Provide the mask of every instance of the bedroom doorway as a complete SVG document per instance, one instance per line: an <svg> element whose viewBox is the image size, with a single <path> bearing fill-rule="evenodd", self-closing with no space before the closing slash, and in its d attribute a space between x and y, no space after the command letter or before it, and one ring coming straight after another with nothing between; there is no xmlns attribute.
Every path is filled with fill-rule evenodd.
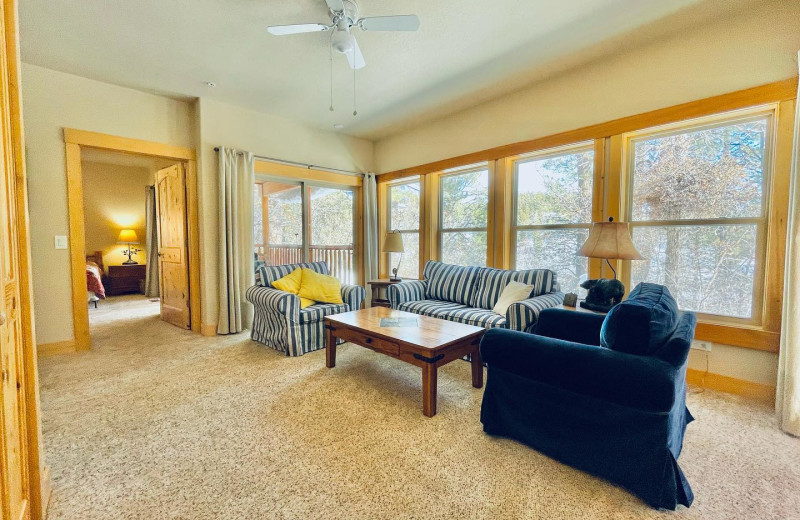
<svg viewBox="0 0 800 520"><path fill-rule="evenodd" d="M195 150L65 128L69 214L69 236L72 282L72 308L76 350L89 350L92 335L109 333L109 326L124 320L159 319L199 332L200 324L196 165ZM161 236L173 242L170 248L158 243ZM185 275L176 276L175 260ZM158 197L159 179L162 183L162 196ZM175 321L176 307L181 319ZM178 211L173 210L176 200L179 205Z"/></svg>
<svg viewBox="0 0 800 520"><path fill-rule="evenodd" d="M96 337L98 330L121 321L134 322L158 316L160 295L156 236L155 179L159 170L168 166L175 166L174 160L128 154L85 147L81 152L81 163L86 267L87 299L90 333Z"/></svg>

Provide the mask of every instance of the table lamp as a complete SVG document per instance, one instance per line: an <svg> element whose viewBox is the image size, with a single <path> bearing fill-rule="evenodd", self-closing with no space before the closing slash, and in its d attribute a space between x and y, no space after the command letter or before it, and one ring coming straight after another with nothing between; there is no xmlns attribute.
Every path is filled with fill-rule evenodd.
<svg viewBox="0 0 800 520"><path fill-rule="evenodd" d="M132 255L137 254L141 250L137 248L131 248L131 244L138 244L139 241L135 231L131 229L122 229L118 237L118 243L127 244L127 250L122 251L123 256L127 256L128 260L122 263L125 265L129 265L138 264L138 262L132 259Z"/></svg>
<svg viewBox="0 0 800 520"><path fill-rule="evenodd" d="M400 257L398 261L397 267L392 269L392 275L390 278L391 281L399 281L398 271L402 260L402 254L404 250L402 235L397 229L386 233L383 244L383 251L386 253L390 253L395 252L400 253Z"/></svg>
<svg viewBox="0 0 800 520"><path fill-rule="evenodd" d="M632 241L628 223L615 222L611 216L607 222L601 222L593 223L589 236L581 248L579 254L586 257L605 259L614 274L614 279L587 280L581 286L589 290L586 300L581 302L581 307L604 312L620 302L625 291L624 285L617 280L617 274L609 259L636 260L643 258L636 249Z"/></svg>

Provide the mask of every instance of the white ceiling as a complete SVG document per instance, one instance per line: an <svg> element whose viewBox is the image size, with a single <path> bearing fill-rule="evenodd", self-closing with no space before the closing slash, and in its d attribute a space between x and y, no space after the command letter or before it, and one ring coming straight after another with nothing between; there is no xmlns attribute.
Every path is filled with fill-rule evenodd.
<svg viewBox="0 0 800 520"><path fill-rule="evenodd" d="M368 65L357 73L358 116L353 118L353 75L343 55L334 55L334 113L329 112L330 73L327 32L278 37L267 34L266 25L329 21L324 0L20 0L21 55L24 62L116 84L181 98L208 97L267 113L275 114L331 131L335 122L344 124L342 132L373 140L517 89L529 83L631 45L640 44L731 11L753 0L359 0L361 16L416 13L422 22L418 33L355 32ZM206 87L205 81L215 81L217 88Z"/></svg>

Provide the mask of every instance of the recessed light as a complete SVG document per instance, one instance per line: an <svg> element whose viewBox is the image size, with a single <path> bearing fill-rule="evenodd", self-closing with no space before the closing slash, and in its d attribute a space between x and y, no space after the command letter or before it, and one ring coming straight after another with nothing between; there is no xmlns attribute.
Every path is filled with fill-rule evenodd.
<svg viewBox="0 0 800 520"><path fill-rule="evenodd" d="M342 124L335 124L333 125L334 129L343 129L344 127L344 125Z"/></svg>
<svg viewBox="0 0 800 520"><path fill-rule="evenodd" d="M216 83L208 81L209 82L205 82L206 86L210 88L212 88L216 87Z"/></svg>

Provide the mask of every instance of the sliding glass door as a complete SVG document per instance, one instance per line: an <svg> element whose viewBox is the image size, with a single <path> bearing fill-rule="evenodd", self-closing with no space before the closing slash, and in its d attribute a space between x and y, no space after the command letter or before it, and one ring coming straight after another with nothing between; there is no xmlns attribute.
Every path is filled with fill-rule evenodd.
<svg viewBox="0 0 800 520"><path fill-rule="evenodd" d="M295 263L323 261L327 263L331 273L343 283L357 284L356 229L356 193L353 188L304 182L292 182L281 178L258 178L254 190L255 198L254 217L254 249L257 260L269 265L279 265Z"/></svg>

